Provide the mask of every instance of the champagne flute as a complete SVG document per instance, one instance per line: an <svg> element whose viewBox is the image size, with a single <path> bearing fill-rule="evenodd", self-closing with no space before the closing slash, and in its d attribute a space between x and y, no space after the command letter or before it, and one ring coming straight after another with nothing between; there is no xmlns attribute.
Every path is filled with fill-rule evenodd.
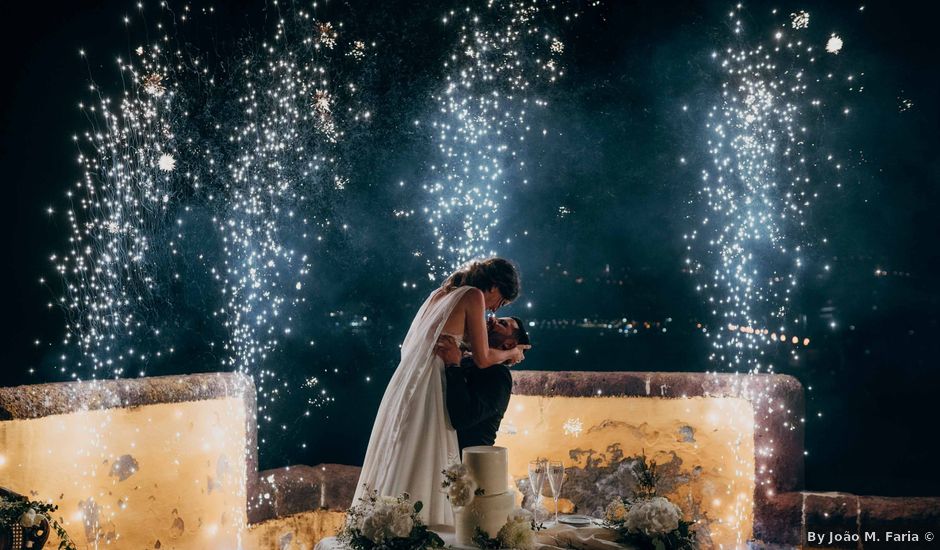
<svg viewBox="0 0 940 550"><path fill-rule="evenodd" d="M543 459L530 461L528 467L528 473L529 481L535 497L535 501L533 507L533 511L536 516L539 514L542 497L541 493L547 472L547 461Z"/></svg>
<svg viewBox="0 0 940 550"><path fill-rule="evenodd" d="M553 496L555 508L555 524L558 524L558 505L560 494L564 480L565 473L563 463L559 461L550 461L548 464L548 477Z"/></svg>

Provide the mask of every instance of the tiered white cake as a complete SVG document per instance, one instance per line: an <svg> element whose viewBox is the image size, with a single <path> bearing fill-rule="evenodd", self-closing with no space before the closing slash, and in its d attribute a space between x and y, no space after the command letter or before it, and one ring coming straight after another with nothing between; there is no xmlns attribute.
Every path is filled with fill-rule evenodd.
<svg viewBox="0 0 940 550"><path fill-rule="evenodd" d="M505 524L515 505L515 492L509 489L508 451L505 447L487 446L474 446L463 449L463 462L482 493L476 496L469 505L455 510L455 533L458 544L469 546L478 527L487 533L490 538L495 538L498 532Z"/></svg>

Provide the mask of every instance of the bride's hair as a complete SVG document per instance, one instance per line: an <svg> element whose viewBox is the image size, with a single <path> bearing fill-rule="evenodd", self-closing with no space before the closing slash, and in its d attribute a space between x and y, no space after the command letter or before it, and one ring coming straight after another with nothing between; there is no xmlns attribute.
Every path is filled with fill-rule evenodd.
<svg viewBox="0 0 940 550"><path fill-rule="evenodd" d="M469 262L449 276L442 286L446 290L451 290L463 286L473 286L485 292L495 286L506 301L513 301L518 297L520 290L519 274L515 266L509 261L502 258L491 258L489 259Z"/></svg>

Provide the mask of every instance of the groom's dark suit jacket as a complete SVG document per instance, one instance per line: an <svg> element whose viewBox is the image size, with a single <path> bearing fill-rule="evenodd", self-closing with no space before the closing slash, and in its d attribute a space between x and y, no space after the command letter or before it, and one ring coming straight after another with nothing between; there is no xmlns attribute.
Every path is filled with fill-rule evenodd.
<svg viewBox="0 0 940 550"><path fill-rule="evenodd" d="M477 367L471 357L463 358L461 365L449 365L445 368L446 386L446 405L452 425L457 432L458 440L461 450L467 447L481 445L493 445L502 419L508 405L512 387L512 378L508 367L500 364L483 369Z"/></svg>

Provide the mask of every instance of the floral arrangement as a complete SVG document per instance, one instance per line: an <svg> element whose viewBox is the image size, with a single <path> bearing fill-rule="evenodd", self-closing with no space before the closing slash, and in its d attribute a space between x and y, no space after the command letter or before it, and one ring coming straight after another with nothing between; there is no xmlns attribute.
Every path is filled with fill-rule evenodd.
<svg viewBox="0 0 940 550"><path fill-rule="evenodd" d="M55 504L32 501L25 497L4 491L0 499L0 529L12 529L17 524L25 530L35 530L41 528L43 521L47 522L57 535L60 541L58 548L62 550L76 550L76 547L65 530L58 521L54 519L52 514L59 508Z"/></svg>
<svg viewBox="0 0 940 550"><path fill-rule="evenodd" d="M469 505L475 497L484 494L484 491L478 487L475 481L470 474L468 469L463 463L456 463L442 471L444 478L442 484L442 488L446 491L448 499L454 507L461 507Z"/></svg>
<svg viewBox="0 0 940 550"><path fill-rule="evenodd" d="M487 533L478 527L472 540L477 547L483 550L494 550L504 548L508 548L516 550L533 550L536 546L535 533L544 528L542 524L536 522L529 511L522 509L514 511L510 514L505 525L499 531L495 538L490 538Z"/></svg>
<svg viewBox="0 0 940 550"><path fill-rule="evenodd" d="M376 491L371 491L348 510L345 524L338 537L345 545L356 550L423 550L429 548L442 548L445 544L440 537L425 526L418 516L423 506L421 501L412 503L408 494L403 494L398 497L379 496Z"/></svg>
<svg viewBox="0 0 940 550"><path fill-rule="evenodd" d="M648 462L644 453L633 465L631 470L638 484L631 498L617 497L607 507L605 514L605 524L619 532L619 542L628 543L643 549L666 550L693 550L697 548L696 533L691 528L694 523L683 520L681 509L666 498L657 495L657 485L659 478L655 461Z"/></svg>

